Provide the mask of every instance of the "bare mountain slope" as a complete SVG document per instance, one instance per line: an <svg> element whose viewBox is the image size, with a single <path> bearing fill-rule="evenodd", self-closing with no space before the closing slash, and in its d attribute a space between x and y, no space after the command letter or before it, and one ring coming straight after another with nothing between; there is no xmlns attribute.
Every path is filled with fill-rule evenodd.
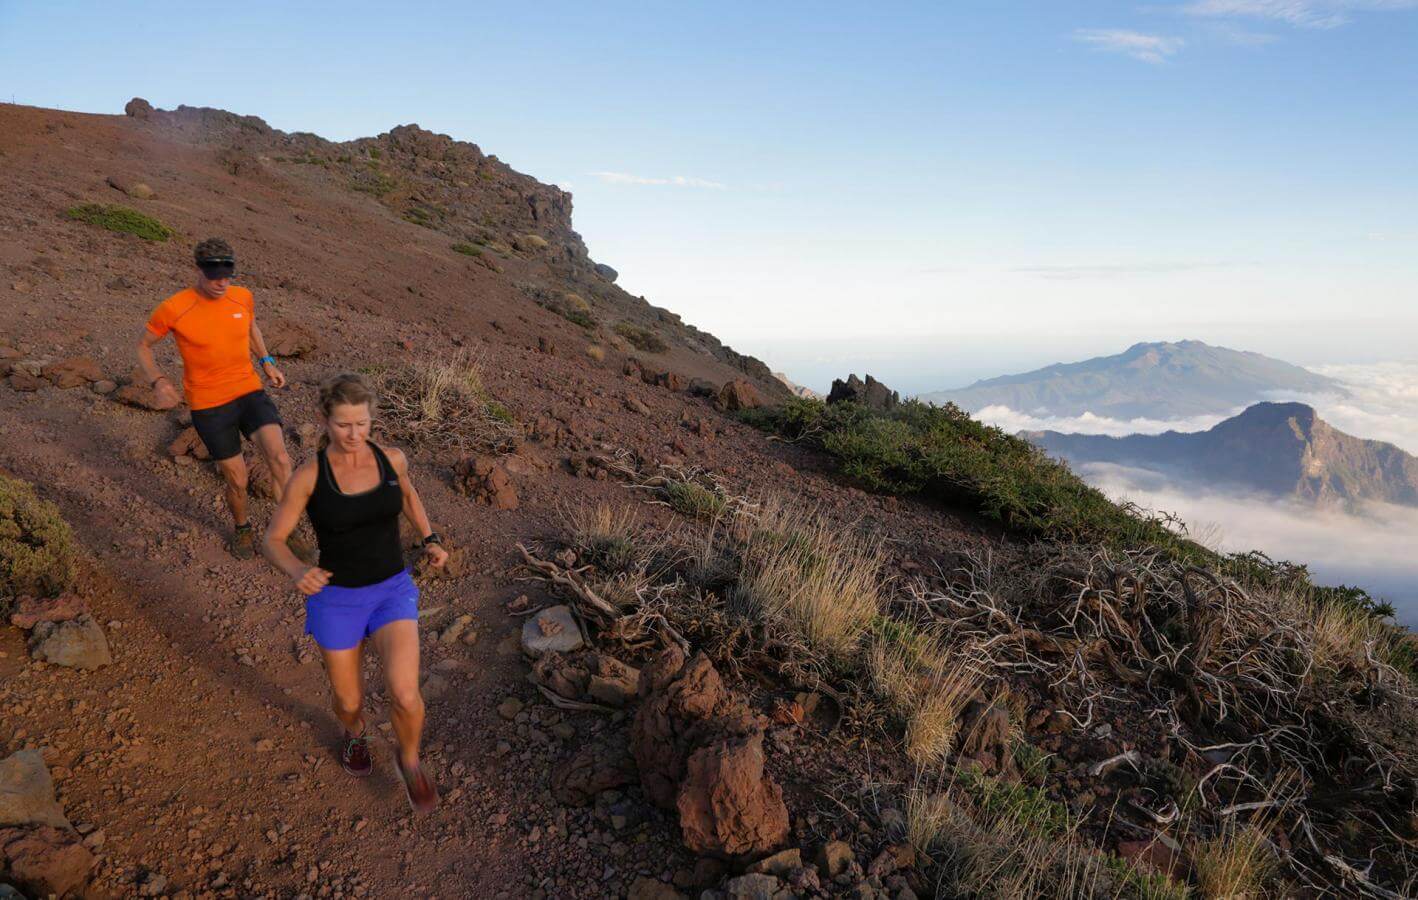
<svg viewBox="0 0 1418 900"><path fill-rule="evenodd" d="M549 771L573 750L623 726L598 713L565 714L546 704L527 681L507 603L525 592L535 605L553 600L518 568L517 546L564 533L564 513L599 501L634 510L645 527L671 534L685 522L586 463L595 455L710 469L738 492L771 485L851 521L873 521L903 542L896 551L925 569L943 554L984 541L975 529L922 504L865 496L826 478L810 453L767 440L684 388L696 377L714 384L747 377L766 397L788 395L763 367L617 288L589 259L571 227L569 197L454 141L411 127L344 145L270 131L258 120L205 109L151 114L135 103L131 117L0 106L0 368L0 448L0 470L28 481L71 522L83 552L79 590L110 637L114 665L86 673L31 661L21 629L0 623L0 757L29 745L43 750L70 820L95 827L95 896L533 896L622 896L636 878L694 870L670 819L637 807L566 808L548 795ZM497 510L457 491L456 456L411 447L414 473L436 525L463 554L459 574L424 584L422 632L430 762L449 801L433 817L413 822L390 771L388 740L378 743L375 777L352 785L329 753L336 737L321 669L303 635L300 597L261 561L235 562L224 549L228 525L212 467L167 451L182 429L173 416L115 403L102 380L124 381L145 319L159 299L191 282L191 244L214 233L232 240L268 336L287 344L290 388L275 394L298 460L310 450L293 437L314 424L317 384L335 371L400 366L467 353L477 360L486 388L516 419L527 439L502 460L521 505ZM87 203L127 205L177 231L158 243L66 218L66 210ZM26 374L75 356L92 362L104 377L94 386ZM371 722L383 723L386 698L374 690ZM258 499L252 513L259 528L271 507ZM160 361L175 373L175 352L165 343ZM510 697L528 708L498 714Z"/></svg>

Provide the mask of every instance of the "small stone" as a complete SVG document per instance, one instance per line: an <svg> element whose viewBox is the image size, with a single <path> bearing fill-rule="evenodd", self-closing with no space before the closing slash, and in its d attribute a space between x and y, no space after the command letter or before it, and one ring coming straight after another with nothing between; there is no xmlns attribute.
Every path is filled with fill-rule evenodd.
<svg viewBox="0 0 1418 900"><path fill-rule="evenodd" d="M509 721L514 720L524 707L523 702L517 698L513 697L508 697L501 702L497 708L498 714L504 719Z"/></svg>

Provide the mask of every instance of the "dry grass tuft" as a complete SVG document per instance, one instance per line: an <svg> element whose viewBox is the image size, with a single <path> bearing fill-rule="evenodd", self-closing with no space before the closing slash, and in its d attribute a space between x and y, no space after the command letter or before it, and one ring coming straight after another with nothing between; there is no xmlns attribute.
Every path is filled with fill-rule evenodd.
<svg viewBox="0 0 1418 900"><path fill-rule="evenodd" d="M1273 869L1275 861L1264 834L1255 826L1239 826L1232 818L1220 834L1196 846L1192 854L1193 867L1197 885L1204 898L1253 898L1261 896L1262 884Z"/></svg>
<svg viewBox="0 0 1418 900"><path fill-rule="evenodd" d="M1362 669L1366 667L1373 651L1383 640L1381 624L1371 614L1353 606L1331 601L1318 603L1315 607L1312 622L1312 654L1315 668L1332 670L1343 669Z"/></svg>
<svg viewBox="0 0 1418 900"><path fill-rule="evenodd" d="M575 507L563 513L574 546L583 560L592 564L608 574L623 573L635 568L641 554L637 541L640 529L635 509L628 507L613 507L605 502Z"/></svg>
<svg viewBox="0 0 1418 900"><path fill-rule="evenodd" d="M921 854L928 854L936 845L949 819L952 804L949 795L942 791L931 791L917 783L908 794L906 800L906 821L908 842Z"/></svg>
<svg viewBox="0 0 1418 900"><path fill-rule="evenodd" d="M848 663L860 652L869 629L882 604L882 550L876 542L840 528L817 511L770 501L763 503L755 515L744 514L734 525L746 534L741 553L740 591L767 622L784 627L800 636L811 650L837 663Z"/></svg>
<svg viewBox="0 0 1418 900"><path fill-rule="evenodd" d="M600 362L604 361L606 354L604 348L597 344L591 344L586 347L585 352L586 356L595 361Z"/></svg>
<svg viewBox="0 0 1418 900"><path fill-rule="evenodd" d="M464 454L477 451L507 451L520 439L520 431L512 414L485 389L476 359L464 351L450 359L422 361L411 367L376 371L369 374L378 398L380 427L395 442Z"/></svg>

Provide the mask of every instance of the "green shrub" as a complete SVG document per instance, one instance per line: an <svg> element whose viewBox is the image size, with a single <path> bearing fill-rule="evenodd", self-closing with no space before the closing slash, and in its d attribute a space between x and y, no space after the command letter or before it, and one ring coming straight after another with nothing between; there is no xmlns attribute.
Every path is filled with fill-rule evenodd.
<svg viewBox="0 0 1418 900"><path fill-rule="evenodd" d="M382 151L377 147L369 147L367 152L369 157L374 160L379 160L382 156Z"/></svg>
<svg viewBox="0 0 1418 900"><path fill-rule="evenodd" d="M392 191L398 184L396 179L381 172L361 173L351 182L351 186L354 190L381 197Z"/></svg>
<svg viewBox="0 0 1418 900"><path fill-rule="evenodd" d="M1062 804L1049 798L1042 789L981 774L977 769L963 769L960 775L960 785L988 818L1007 818L1025 825L1034 833L1049 837L1060 837L1070 830L1070 818L1067 808Z"/></svg>
<svg viewBox="0 0 1418 900"><path fill-rule="evenodd" d="M723 512L726 506L726 501L723 495L703 485L690 481L672 481L664 488L666 500L673 509L690 518L710 520L715 518Z"/></svg>
<svg viewBox="0 0 1418 900"><path fill-rule="evenodd" d="M29 484L0 474L0 613L7 613L10 599L17 596L54 596L70 588L75 578L76 554L72 532L54 505L39 498Z"/></svg>
<svg viewBox="0 0 1418 900"><path fill-rule="evenodd" d="M455 252L465 255L474 257L481 256L483 252L482 249L471 244L459 242L452 245L451 249Z"/></svg>
<svg viewBox="0 0 1418 900"><path fill-rule="evenodd" d="M102 227L112 231L133 234L148 241L163 242L174 236L175 232L157 220L132 209L117 205L95 204L90 203L72 207L66 211L66 216L71 219Z"/></svg>
<svg viewBox="0 0 1418 900"><path fill-rule="evenodd" d="M659 335L652 331L632 324L628 322L620 322L615 327L615 332L623 337L637 349L649 353L661 353L669 349L667 342Z"/></svg>
<svg viewBox="0 0 1418 900"><path fill-rule="evenodd" d="M815 447L833 456L842 472L871 490L891 494L920 494L971 510L1018 533L1047 540L1096 543L1117 549L1159 548L1179 561L1215 568L1244 583L1271 589L1289 589L1322 600L1336 601L1376 615L1392 615L1392 608L1357 588L1316 586L1303 565L1275 561L1258 552L1219 555L1172 528L1173 522L1148 514L1131 504L1117 504L1028 441L977 421L951 403L939 407L912 400L884 413L850 402L829 405L819 400L792 398L782 406L745 411L740 417L748 423Z"/></svg>
<svg viewBox="0 0 1418 900"><path fill-rule="evenodd" d="M552 310L574 324L587 330L595 330L597 322L587 313L579 310L571 309L559 306L553 306Z"/></svg>

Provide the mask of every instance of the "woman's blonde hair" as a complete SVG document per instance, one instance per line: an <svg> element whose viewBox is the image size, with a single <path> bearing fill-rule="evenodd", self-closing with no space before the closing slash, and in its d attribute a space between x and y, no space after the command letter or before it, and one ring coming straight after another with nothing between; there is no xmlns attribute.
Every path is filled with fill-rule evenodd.
<svg viewBox="0 0 1418 900"><path fill-rule="evenodd" d="M320 408L327 420L335 407L341 405L368 405L371 417L376 413L376 396L360 374L346 372L333 376L322 383L319 398ZM323 450L329 445L328 433L321 436L319 448Z"/></svg>

